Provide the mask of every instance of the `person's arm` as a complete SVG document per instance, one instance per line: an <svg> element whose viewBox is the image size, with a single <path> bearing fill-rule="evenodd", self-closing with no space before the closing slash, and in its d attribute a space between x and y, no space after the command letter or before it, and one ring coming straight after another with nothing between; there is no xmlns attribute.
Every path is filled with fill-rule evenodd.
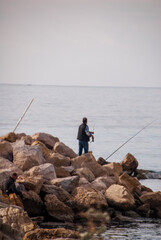
<svg viewBox="0 0 161 240"><path fill-rule="evenodd" d="M92 136L92 134L89 130L88 126L86 126L85 131L86 135L90 137Z"/></svg>

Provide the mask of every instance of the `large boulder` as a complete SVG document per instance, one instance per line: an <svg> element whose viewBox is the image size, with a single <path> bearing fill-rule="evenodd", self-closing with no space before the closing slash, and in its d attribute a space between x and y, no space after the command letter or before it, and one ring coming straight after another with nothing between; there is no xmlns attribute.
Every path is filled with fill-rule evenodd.
<svg viewBox="0 0 161 240"><path fill-rule="evenodd" d="M53 151L54 149L54 153L55 152L70 158L75 158L77 155L71 148L67 146L63 143L61 142L57 142L54 146Z"/></svg>
<svg viewBox="0 0 161 240"><path fill-rule="evenodd" d="M142 194L140 198L141 202L145 203L144 204L146 203L150 205L151 209L154 209L160 211L161 209L161 192L159 191L157 192L149 192Z"/></svg>
<svg viewBox="0 0 161 240"><path fill-rule="evenodd" d="M133 208L135 204L135 202L134 198L130 192L123 186L115 184L113 184L106 190L105 194L107 201L110 205L111 206L115 207L122 210L129 210Z"/></svg>
<svg viewBox="0 0 161 240"><path fill-rule="evenodd" d="M107 175L107 171L99 164L98 164L96 160L92 154L93 153L86 153L88 154L84 154L75 158L71 159L71 165L76 169L81 168L85 168L83 167L89 168L89 170L93 173L95 177L99 177L105 175Z"/></svg>
<svg viewBox="0 0 161 240"><path fill-rule="evenodd" d="M75 175L75 174L79 176L81 178L85 178L90 182L94 181L95 180L95 176L94 175L89 169L90 168L85 167L83 168L79 168L74 171L73 175Z"/></svg>
<svg viewBox="0 0 161 240"><path fill-rule="evenodd" d="M5 140L12 143L16 141L17 138L15 133L14 132L10 132L6 134L5 135L0 137L1 140Z"/></svg>
<svg viewBox="0 0 161 240"><path fill-rule="evenodd" d="M116 184L116 180L115 177L105 176L101 177L99 177L94 180L91 184L91 188L96 189L94 190L100 191L104 193L112 184Z"/></svg>
<svg viewBox="0 0 161 240"><path fill-rule="evenodd" d="M42 154L41 148L38 146L31 146L27 145L21 146L14 145L13 148L13 161L18 167L24 171L28 170L33 167L44 163L45 161L45 160Z"/></svg>
<svg viewBox="0 0 161 240"><path fill-rule="evenodd" d="M71 176L70 173L63 168L61 167L55 167L56 174L57 178L63 178Z"/></svg>
<svg viewBox="0 0 161 240"><path fill-rule="evenodd" d="M7 239L18 240L22 240L23 237L25 233L35 229L35 226L31 220L28 216L27 213L22 210L22 208L15 206L0 203L0 211L1 227L1 231L10 238ZM8 238L3 238L6 239Z"/></svg>
<svg viewBox="0 0 161 240"><path fill-rule="evenodd" d="M78 186L79 180L79 176L70 176L72 177L61 178L57 178L50 181L50 184L54 184L54 185L62 188L68 192L70 193Z"/></svg>
<svg viewBox="0 0 161 240"><path fill-rule="evenodd" d="M134 191L138 188L140 188L141 191L141 185L139 181L138 182L137 178L132 177L127 174L128 173L124 173L120 176L119 177L118 184L122 185L128 189L130 193L131 191L131 193L136 192Z"/></svg>
<svg viewBox="0 0 161 240"><path fill-rule="evenodd" d="M11 143L10 143L6 141L2 141L1 143L0 141L0 157L6 158L7 159L11 161L13 161L13 149Z"/></svg>
<svg viewBox="0 0 161 240"><path fill-rule="evenodd" d="M135 171L138 166L138 162L137 160L132 154L128 153L125 157L121 163L120 163L123 169L123 171L128 172L126 173L131 174Z"/></svg>
<svg viewBox="0 0 161 240"><path fill-rule="evenodd" d="M40 239L47 240L55 239L64 240L62 239L66 240L71 239L71 240L78 239L79 237L79 233L75 231L71 230L68 230L64 228L48 229L41 229L37 228L37 229L28 233L26 233L23 239L24 240L42 240Z"/></svg>
<svg viewBox="0 0 161 240"><path fill-rule="evenodd" d="M51 153L52 152L44 143L40 141L36 141L35 139L35 141L33 140L32 146L35 146L36 145L41 147L41 150L44 157L45 159L45 156Z"/></svg>
<svg viewBox="0 0 161 240"><path fill-rule="evenodd" d="M109 176L115 176L117 180L119 176L122 172L122 167L120 163L117 163L113 162L111 163L110 163L103 165L103 168L107 170Z"/></svg>
<svg viewBox="0 0 161 240"><path fill-rule="evenodd" d="M57 198L55 194L47 194L44 199L44 203L47 211L49 215L55 219L63 221L73 222L74 216L74 214L71 208L70 208Z"/></svg>
<svg viewBox="0 0 161 240"><path fill-rule="evenodd" d="M70 158L63 155L59 153L51 153L46 155L45 154L45 158L47 163L51 163L55 166L57 167L66 166L70 166L71 163Z"/></svg>
<svg viewBox="0 0 161 240"><path fill-rule="evenodd" d="M32 191L28 191L28 193L27 191L23 197L23 202L24 210L27 211L28 215L33 217L34 216L41 216L42 214L43 207L43 203L40 197L39 196L39 195Z"/></svg>
<svg viewBox="0 0 161 240"><path fill-rule="evenodd" d="M32 137L35 141L39 141L43 143L50 149L52 149L57 141L58 143L59 141L59 139L58 138L46 133L35 133Z"/></svg>
<svg viewBox="0 0 161 240"><path fill-rule="evenodd" d="M103 194L91 188L85 189L87 188L81 187L77 187L72 193L73 200L75 203L75 209L80 212L81 211L88 209L92 207L100 209L106 209L108 206L107 202Z"/></svg>

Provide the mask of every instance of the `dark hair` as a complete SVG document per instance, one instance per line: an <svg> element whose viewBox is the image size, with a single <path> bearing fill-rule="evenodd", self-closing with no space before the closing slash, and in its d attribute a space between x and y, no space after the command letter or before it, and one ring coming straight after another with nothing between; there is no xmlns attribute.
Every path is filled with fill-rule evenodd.
<svg viewBox="0 0 161 240"><path fill-rule="evenodd" d="M14 173L11 175L17 177L18 176L17 173Z"/></svg>
<svg viewBox="0 0 161 240"><path fill-rule="evenodd" d="M86 124L87 122L87 118L85 116L83 119L83 123Z"/></svg>

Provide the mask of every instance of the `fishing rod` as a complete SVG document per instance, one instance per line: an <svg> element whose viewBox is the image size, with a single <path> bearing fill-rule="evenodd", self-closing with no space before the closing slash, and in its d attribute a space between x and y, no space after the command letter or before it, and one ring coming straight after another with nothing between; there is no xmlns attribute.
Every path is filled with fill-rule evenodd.
<svg viewBox="0 0 161 240"><path fill-rule="evenodd" d="M15 131L23 118L25 115L27 111L31 105L34 99L32 99L30 103L26 109L23 114L20 118L16 125L16 126L13 131L14 133Z"/></svg>
<svg viewBox="0 0 161 240"><path fill-rule="evenodd" d="M109 158L121 148L133 138L146 128L151 125L151 124L157 120L159 119L156 119L154 120L147 125L145 126L135 134L131 137L118 148L108 156L105 160L109 159Z"/></svg>

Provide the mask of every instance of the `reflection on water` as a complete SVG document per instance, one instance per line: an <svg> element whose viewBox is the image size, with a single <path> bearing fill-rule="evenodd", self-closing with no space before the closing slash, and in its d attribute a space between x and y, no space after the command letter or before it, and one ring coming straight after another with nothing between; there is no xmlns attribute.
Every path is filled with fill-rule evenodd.
<svg viewBox="0 0 161 240"><path fill-rule="evenodd" d="M123 223L125 224L111 226L102 236L104 240L108 239L113 240L156 240L160 240L161 238L161 219L138 219L131 223Z"/></svg>

